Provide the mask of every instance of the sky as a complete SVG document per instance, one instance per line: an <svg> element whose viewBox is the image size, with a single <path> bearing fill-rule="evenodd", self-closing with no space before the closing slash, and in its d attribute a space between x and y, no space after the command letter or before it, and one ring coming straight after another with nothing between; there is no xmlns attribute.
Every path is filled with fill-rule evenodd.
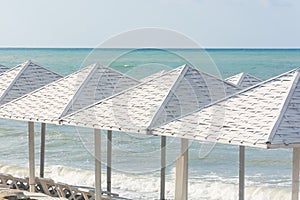
<svg viewBox="0 0 300 200"><path fill-rule="evenodd" d="M0 15L0 47L95 47L118 34L137 29L153 27L175 31L193 40L202 47L209 48L242 48L246 47L261 48L300 48L300 0L150 0L65 0L0 0L0 6L1 10Z"/></svg>

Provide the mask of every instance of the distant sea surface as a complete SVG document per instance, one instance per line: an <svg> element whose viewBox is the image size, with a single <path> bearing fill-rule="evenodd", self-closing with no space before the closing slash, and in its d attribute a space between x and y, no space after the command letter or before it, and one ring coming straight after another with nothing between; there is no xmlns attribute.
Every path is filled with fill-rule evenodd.
<svg viewBox="0 0 300 200"><path fill-rule="evenodd" d="M208 49L204 50L194 49L144 49L140 50L128 49L61 49L1 48L0 53L0 63L9 67L13 67L29 59L63 75L68 75L90 64L97 62L108 66L139 79L159 71L172 69L184 64L190 64L202 70L224 79L240 72L246 72L264 80L296 68L300 66L300 49ZM113 132L113 162L112 191L133 199L155 199L159 198L160 137L129 133ZM68 126L59 126L48 124L46 139L46 176L58 181L76 185L94 186L93 159L93 130ZM238 146L216 144L211 152L203 158L200 152L202 142L192 141L189 150L189 199L238 199ZM288 149L268 150L256 148L246 148L246 199L290 199L291 193L291 159L292 151ZM0 173L10 173L16 176L28 176L28 147L27 126L26 122L7 120L0 120ZM167 171L166 196L170 199L174 198L174 180L175 172L174 161L179 154L180 140L175 138L167 138ZM106 188L106 134L104 130L102 135L103 171L103 188ZM40 125L36 123L35 128L36 165L39 166L40 131Z"/></svg>

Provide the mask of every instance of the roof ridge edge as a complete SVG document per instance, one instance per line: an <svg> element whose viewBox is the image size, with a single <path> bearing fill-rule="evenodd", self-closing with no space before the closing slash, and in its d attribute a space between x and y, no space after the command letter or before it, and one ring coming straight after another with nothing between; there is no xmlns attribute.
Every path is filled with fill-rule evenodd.
<svg viewBox="0 0 300 200"><path fill-rule="evenodd" d="M239 89L241 87L239 86L234 84L229 81L228 81L225 79L219 77L215 75L199 69L191 65L187 65L190 67L196 70L200 73L204 74L215 79L219 81L223 81L222 82L231 86Z"/></svg>
<svg viewBox="0 0 300 200"><path fill-rule="evenodd" d="M242 72L240 78L239 78L237 83L235 84L240 87L241 84L246 75L246 73L244 72Z"/></svg>
<svg viewBox="0 0 300 200"><path fill-rule="evenodd" d="M176 89L181 81L184 77L184 76L189 68L195 69L190 66L186 64L185 64L183 68L181 70L176 79L173 83L172 85L165 96L160 106L159 107L155 112L152 117L150 121L151 122L147 124L146 127L147 130L151 129L151 126L153 126L153 124L157 119L158 116L161 111L162 106L164 106L167 102L170 97L171 91L177 90Z"/></svg>
<svg viewBox="0 0 300 200"><path fill-rule="evenodd" d="M96 63L94 63L92 68L85 78L77 89L75 93L74 92L73 96L65 107L63 111L61 113L59 117L59 119L65 115L71 106L74 101L75 98L75 101L78 96L80 92L84 87L90 79L93 74L93 73L100 65Z"/></svg>
<svg viewBox="0 0 300 200"><path fill-rule="evenodd" d="M102 68L106 70L109 70L120 75L130 79L137 82L137 84L141 83L141 81L139 81L130 76L127 75L114 69L103 65L98 63L95 63L91 65L94 65L93 69L91 70L89 74L83 82L76 92L73 97L77 98L77 95L86 84L88 80L93 74L93 73L96 69L101 67ZM61 114L59 118L61 118L66 116L68 115L64 115L67 113L67 109L70 108L71 103L73 99L74 98L72 98ZM106 98L99 100L101 101L105 99L107 99ZM130 86L128 89L131 88ZM95 102L96 103L99 101ZM85 108L84 106L83 108ZM79 110L81 110L80 108ZM70 114L72 114L71 112Z"/></svg>
<svg viewBox="0 0 300 200"><path fill-rule="evenodd" d="M43 69L56 75L60 76L62 79L64 76L56 72L51 70L46 67L44 67L44 66L37 63L33 62L30 60L29 59L30 63L31 63L38 66Z"/></svg>

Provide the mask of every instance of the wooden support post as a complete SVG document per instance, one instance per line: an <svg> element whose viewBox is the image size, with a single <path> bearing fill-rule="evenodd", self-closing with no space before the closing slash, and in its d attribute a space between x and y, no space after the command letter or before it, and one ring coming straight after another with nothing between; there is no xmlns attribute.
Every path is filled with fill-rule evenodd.
<svg viewBox="0 0 300 200"><path fill-rule="evenodd" d="M245 186L244 188L245 178L245 147L243 146L239 146L239 200L244 200L244 190Z"/></svg>
<svg viewBox="0 0 300 200"><path fill-rule="evenodd" d="M94 135L95 153L95 200L101 200L101 192L102 194L101 187L101 137L100 130L98 129L94 129Z"/></svg>
<svg viewBox="0 0 300 200"><path fill-rule="evenodd" d="M35 166L34 149L34 122L28 122L28 128L29 138L28 136L29 142L29 180L30 192L35 192Z"/></svg>
<svg viewBox="0 0 300 200"><path fill-rule="evenodd" d="M187 200L188 198L188 147L189 141L186 139L181 139L181 152L183 156L183 190L182 194L183 194L182 198L183 200Z"/></svg>
<svg viewBox="0 0 300 200"><path fill-rule="evenodd" d="M177 159L176 164L176 171L175 190L175 200L187 200L188 198L188 140L186 139L181 139L181 156Z"/></svg>
<svg viewBox="0 0 300 200"><path fill-rule="evenodd" d="M165 199L165 177L166 161L166 136L161 136L161 180L160 195L160 199L163 200Z"/></svg>
<svg viewBox="0 0 300 200"><path fill-rule="evenodd" d="M292 176L292 200L298 200L299 198L299 171L300 153L300 148L293 148L293 155Z"/></svg>
<svg viewBox="0 0 300 200"><path fill-rule="evenodd" d="M109 130L107 132L107 192L110 193L111 193L111 173L112 157L112 132L113 131Z"/></svg>
<svg viewBox="0 0 300 200"><path fill-rule="evenodd" d="M177 157L176 162L176 170L175 174L176 172L175 183L175 200L180 200L182 196L182 190L183 174L183 158L184 157L181 156Z"/></svg>
<svg viewBox="0 0 300 200"><path fill-rule="evenodd" d="M40 177L42 177L43 179L44 175L44 170L45 154L45 139L46 125L45 123L41 123L41 142L40 157Z"/></svg>

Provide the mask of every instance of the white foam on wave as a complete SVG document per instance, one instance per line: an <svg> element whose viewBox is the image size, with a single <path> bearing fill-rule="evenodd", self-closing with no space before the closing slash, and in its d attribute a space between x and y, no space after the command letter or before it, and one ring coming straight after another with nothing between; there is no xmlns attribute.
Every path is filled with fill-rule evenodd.
<svg viewBox="0 0 300 200"><path fill-rule="evenodd" d="M112 177L112 190L114 193L118 193L122 196L134 199L158 199L159 197L160 180L157 174L153 175L153 174L138 175L117 173L113 172ZM227 200L238 199L238 187L236 184L232 184L221 182L220 179L217 181L207 181L201 178L193 179L189 179L189 199L192 200ZM53 166L45 168L45 177L50 178L58 182L63 182L72 185L77 185L94 187L94 173L93 171L77 169L63 166ZM290 199L291 193L289 189L283 188L271 188L255 186L246 187L245 195L246 193L246 199L253 200L277 200ZM0 164L0 173L6 173L21 177L28 177L28 169L19 167ZM174 174L167 176L166 189L166 199L174 199ZM103 189L106 190L106 174L102 173L102 181ZM37 176L39 171L37 167L36 172Z"/></svg>

